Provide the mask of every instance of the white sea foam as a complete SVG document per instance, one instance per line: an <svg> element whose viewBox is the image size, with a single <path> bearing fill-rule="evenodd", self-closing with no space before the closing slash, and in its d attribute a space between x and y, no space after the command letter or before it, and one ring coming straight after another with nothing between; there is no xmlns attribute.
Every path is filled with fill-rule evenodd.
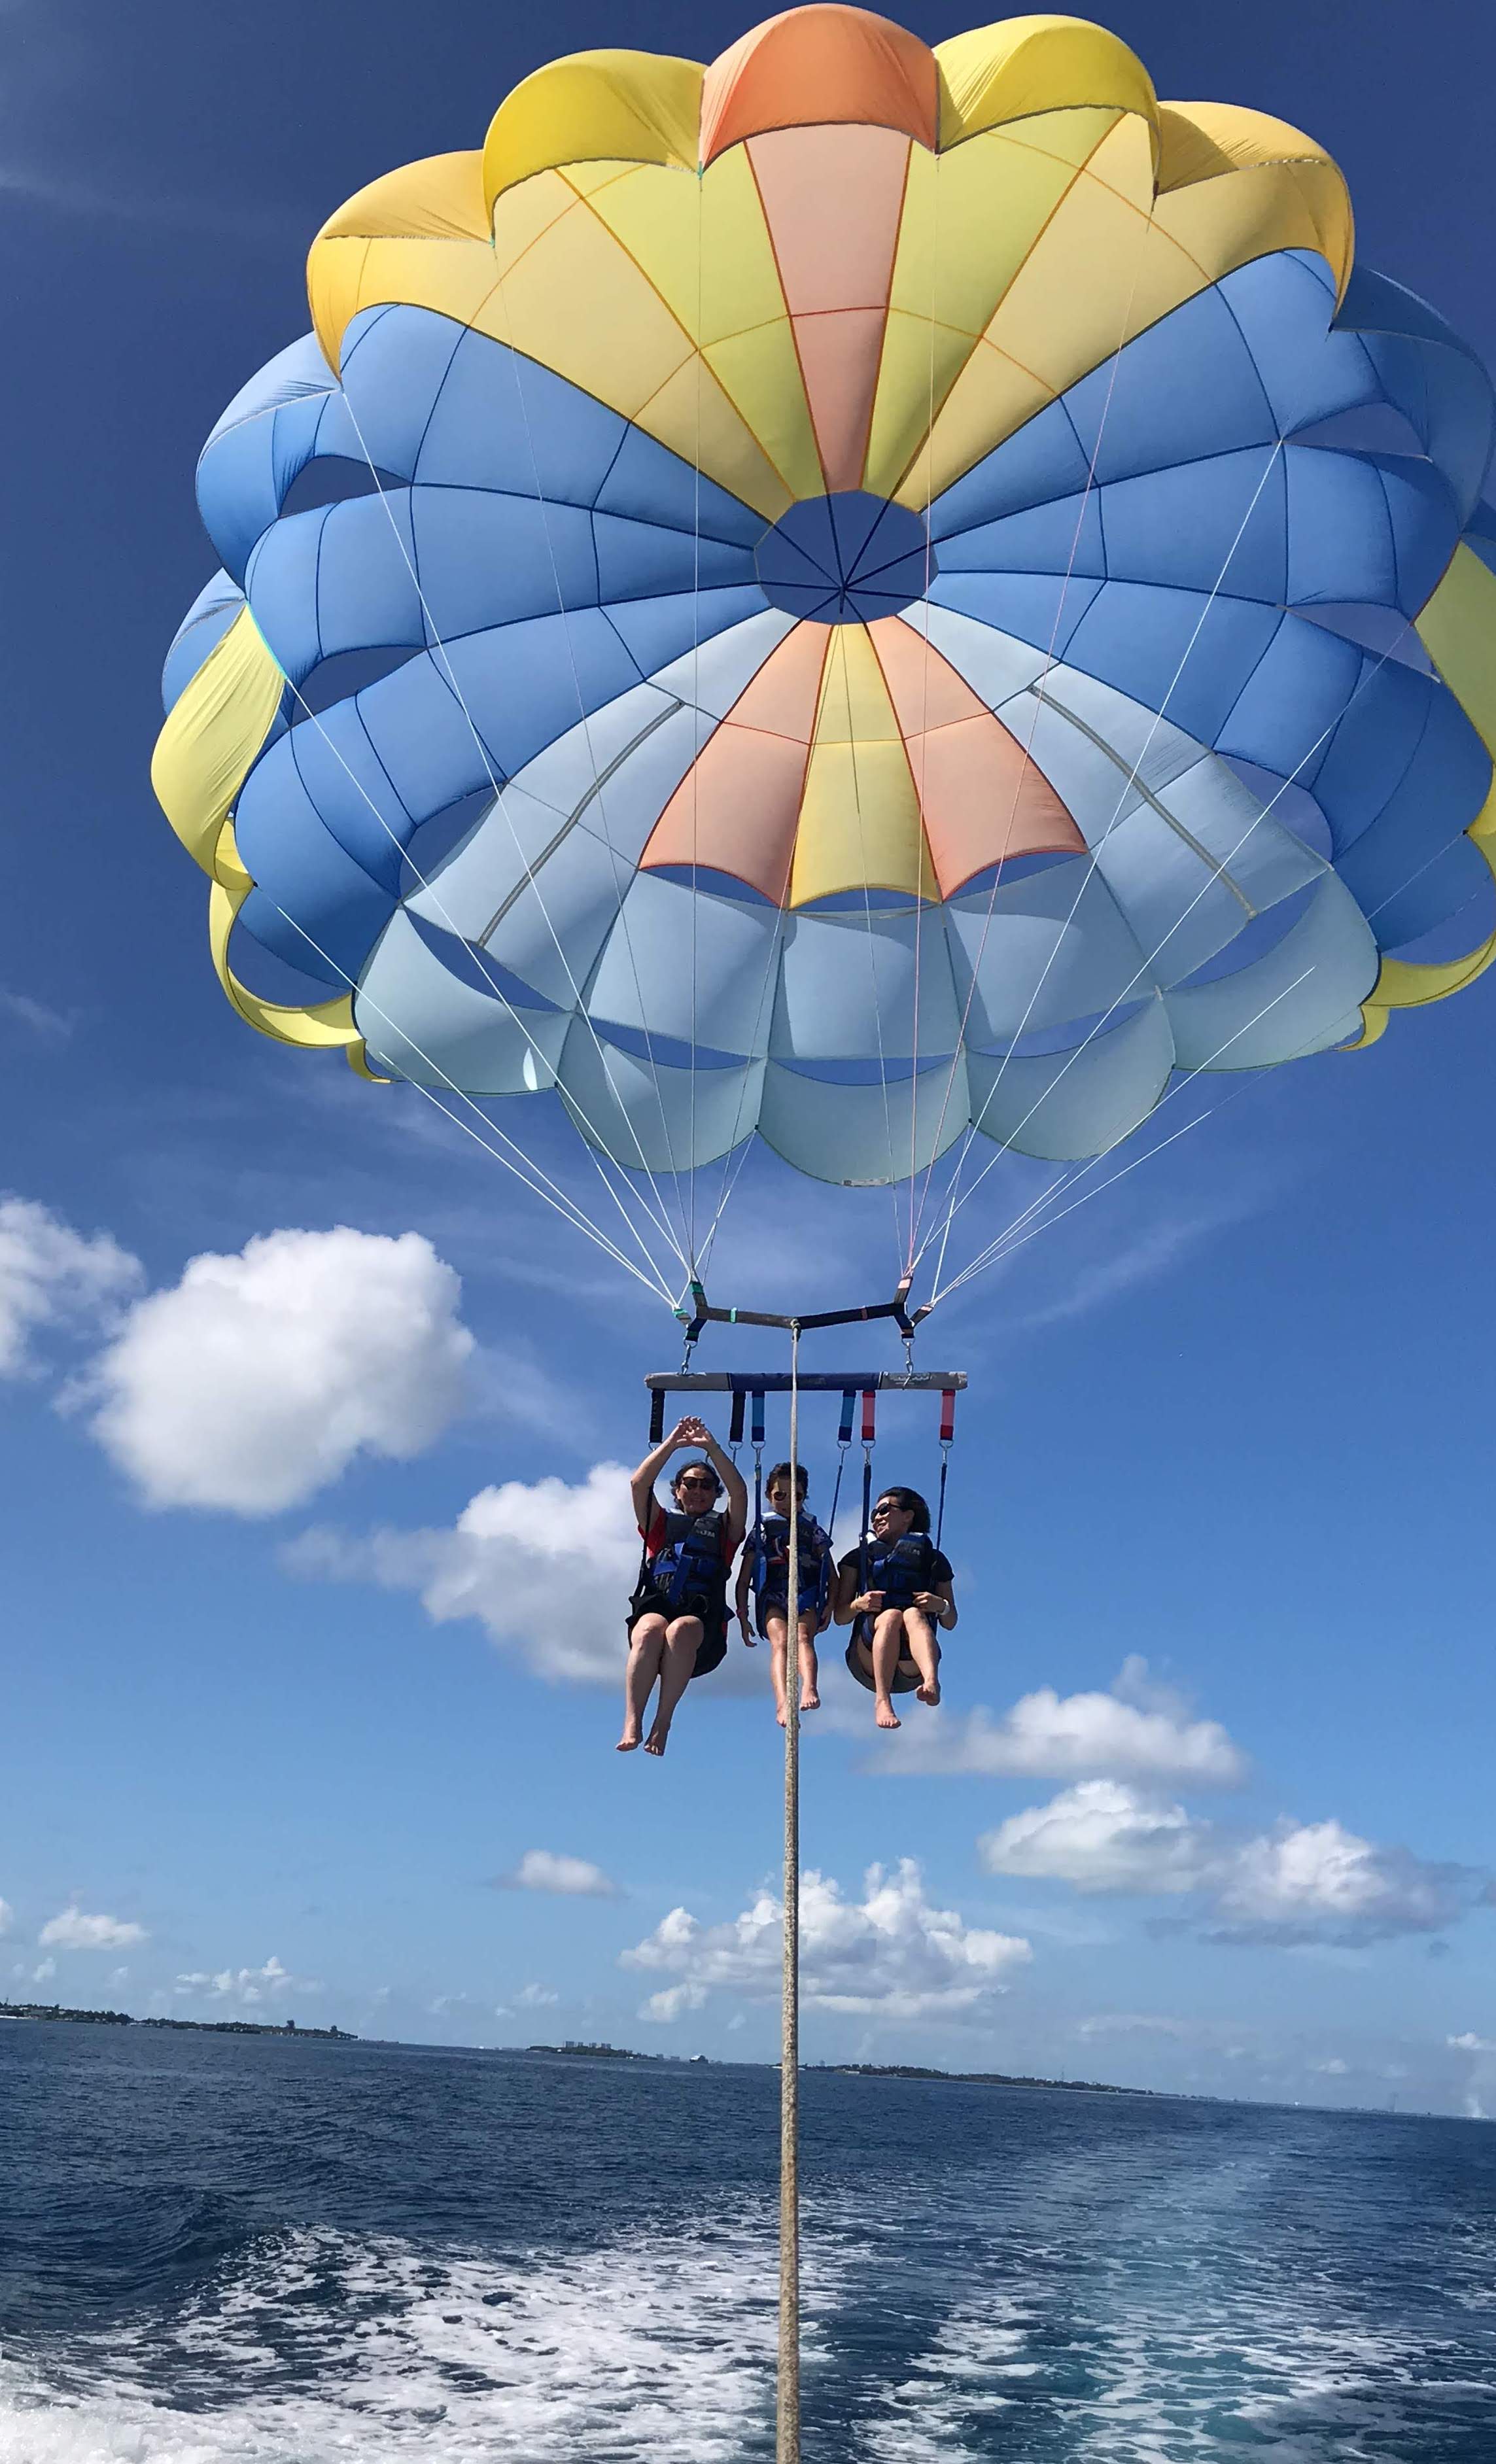
<svg viewBox="0 0 1496 2464"><path fill-rule="evenodd" d="M4 2464L361 2464L508 2458L572 2464L734 2464L771 2446L777 2250L766 2218L607 2244L572 2256L506 2264L477 2255L431 2255L399 2240L360 2241L336 2232L295 2232L262 2247L172 2320L92 2352L71 2345L68 2387L49 2387L21 2364L0 2365L0 2457Z"/></svg>

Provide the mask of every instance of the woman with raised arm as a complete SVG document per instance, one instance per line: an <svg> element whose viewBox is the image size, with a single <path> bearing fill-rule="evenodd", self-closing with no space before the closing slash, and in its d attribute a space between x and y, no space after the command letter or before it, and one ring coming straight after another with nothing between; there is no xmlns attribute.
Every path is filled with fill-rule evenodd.
<svg viewBox="0 0 1496 2464"><path fill-rule="evenodd" d="M699 1419L687 1417L646 1457L631 1477L631 1496L644 1551L638 1585L629 1606L625 1723L618 1750L664 1755L674 1712L689 1682L716 1668L727 1654L727 1578L747 1527L747 1487L736 1466ZM684 1463L670 1484L674 1509L663 1508L654 1493L657 1477L671 1456L685 1447L701 1447L707 1460ZM646 1709L657 1683L659 1690L649 1734L642 1735ZM716 1511L716 1500L726 1491L726 1510Z"/></svg>

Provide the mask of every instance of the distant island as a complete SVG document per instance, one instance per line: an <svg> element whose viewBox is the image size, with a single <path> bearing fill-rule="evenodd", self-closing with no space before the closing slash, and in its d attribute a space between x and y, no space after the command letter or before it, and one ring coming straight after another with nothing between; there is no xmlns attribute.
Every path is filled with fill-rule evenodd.
<svg viewBox="0 0 1496 2464"><path fill-rule="evenodd" d="M620 2048L603 2041L566 2040L560 2044L533 2044L523 2049L528 2053L574 2056L644 2062L681 2064L707 2064L710 2057L699 2054L689 2057L645 2053L626 2048Z"/></svg>
<svg viewBox="0 0 1496 2464"><path fill-rule="evenodd" d="M1055 2079L1039 2076L1002 2074L994 2072L956 2073L933 2067L902 2064L833 2063L808 2066L847 2076L937 2080L958 2083L988 2084L1031 2088L1073 2090L1105 2094L1154 2095L1161 2092L1149 2089L1123 2087L1113 2083L1076 2079Z"/></svg>
<svg viewBox="0 0 1496 2464"><path fill-rule="evenodd" d="M136 2026L189 2032L287 2036L325 2041L357 2042L357 2036L334 2025L324 2028L298 2025L293 2018L280 2023L235 2020L204 2021L173 2016L150 2016L139 2021L130 2013L109 2010L74 2009L55 2004L0 2002L0 2020L59 2021L116 2026Z"/></svg>

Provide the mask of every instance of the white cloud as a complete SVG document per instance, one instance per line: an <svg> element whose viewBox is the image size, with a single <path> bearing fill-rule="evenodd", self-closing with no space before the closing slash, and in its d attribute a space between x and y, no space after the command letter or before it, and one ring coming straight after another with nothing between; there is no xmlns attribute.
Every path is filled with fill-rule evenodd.
<svg viewBox="0 0 1496 2464"><path fill-rule="evenodd" d="M47 1956L32 1971L32 1982L42 1983L54 1978L56 1971L56 1961Z"/></svg>
<svg viewBox="0 0 1496 2464"><path fill-rule="evenodd" d="M1205 1877L1209 1826L1192 1819L1180 1806L1154 1798L1122 1782L1095 1778L1063 1792L1045 1806L1027 1809L1008 1818L978 1842L982 1862L991 1873L1066 1881L1083 1891L1186 1892L1197 1887Z"/></svg>
<svg viewBox="0 0 1496 2464"><path fill-rule="evenodd" d="M0 1936L11 1930L13 1923L13 1911L9 1903L0 1898Z"/></svg>
<svg viewBox="0 0 1496 2464"><path fill-rule="evenodd" d="M1328 2057L1309 2064L1311 2071L1318 2075L1332 2077L1343 2077L1347 2075L1350 2067L1344 2058L1337 2056Z"/></svg>
<svg viewBox="0 0 1496 2464"><path fill-rule="evenodd" d="M84 1951L124 1948L143 1942L148 1938L145 1929L136 1922L121 1920L105 1914L89 1914L74 1903L44 1924L38 1936L39 1945L73 1951Z"/></svg>
<svg viewBox="0 0 1496 2464"><path fill-rule="evenodd" d="M1118 1781L1092 1779L1008 1818L978 1842L981 1859L991 1873L1064 1881L1084 1892L1125 1892L1155 1896L1198 1895L1200 1927L1215 1940L1299 1946L1314 1943L1353 1947L1400 1934L1435 1931L1459 1916L1481 1896L1481 1877L1468 1868L1420 1859L1399 1846L1376 1846L1331 1819L1306 1825L1284 1817L1268 1832L1245 1837L1189 1815L1182 1806Z"/></svg>
<svg viewBox="0 0 1496 2464"><path fill-rule="evenodd" d="M318 1980L296 1978L274 1953L258 1968L225 1969L218 1971L197 1971L178 1974L174 1990L179 1996L195 1996L234 2003L249 2008L297 1992L320 1991Z"/></svg>
<svg viewBox="0 0 1496 2464"><path fill-rule="evenodd" d="M534 1982L526 1984L516 1996L517 2003L523 2008L539 2008L558 2005L560 1997L556 1991Z"/></svg>
<svg viewBox="0 0 1496 2464"><path fill-rule="evenodd" d="M1146 1661L1131 1656L1111 1689L1062 1696L1047 1686L1023 1696L1001 1719L981 1705L961 1718L906 1724L891 1752L882 1752L866 1767L893 1773L959 1773L1075 1778L1091 1775L1199 1786L1233 1786L1246 1776L1246 1760L1219 1722L1192 1718L1181 1699L1149 1682Z"/></svg>
<svg viewBox="0 0 1496 2464"><path fill-rule="evenodd" d="M112 1987L120 1986L128 1980L130 1972L128 1966L120 1966L110 1971L107 1980L108 1984Z"/></svg>
<svg viewBox="0 0 1496 2464"><path fill-rule="evenodd" d="M1193 2037L1197 2032L1194 2023L1164 2014L1127 2013L1115 2013L1091 2015L1079 2024L1078 2034L1085 2038L1113 2035L1154 2035L1185 2039Z"/></svg>
<svg viewBox="0 0 1496 2464"><path fill-rule="evenodd" d="M0 1377L30 1375L36 1366L30 1340L35 1331L45 1326L98 1322L140 1286L141 1265L104 1232L83 1237L44 1205L17 1198L0 1199Z"/></svg>
<svg viewBox="0 0 1496 2464"><path fill-rule="evenodd" d="M11 1019L28 1028L40 1041L54 1045L65 1042L71 1037L77 1023L76 1015L60 1011L30 995L0 987L0 1016Z"/></svg>
<svg viewBox="0 0 1496 2464"><path fill-rule="evenodd" d="M356 1544L327 1531L309 1532L282 1552L296 1573L365 1580L416 1593L435 1623L474 1617L500 1647L512 1648L534 1672L553 1682L618 1684L623 1671L626 1609L639 1563L639 1541L629 1503L628 1473L621 1464L604 1462L574 1485L553 1476L487 1487L473 1498L451 1529L375 1533Z"/></svg>
<svg viewBox="0 0 1496 2464"><path fill-rule="evenodd" d="M900 2020L934 2015L966 2017L1005 1987L1010 1970L1030 1959L1030 1946L1023 1939L968 1926L957 1913L935 1908L926 1898L918 1864L904 1859L891 1874L876 1864L867 1869L861 1901L845 1898L837 1882L811 1870L803 1877L801 1902L802 1994L804 2006ZM682 1906L671 1911L646 1940L621 1954L621 1966L675 1976L677 1983L658 1990L643 2007L641 2017L667 2022L702 2006L711 1991L723 1988L758 2000L778 1997L781 1974L782 1904L765 1890L730 1923L705 1926Z"/></svg>
<svg viewBox="0 0 1496 2464"><path fill-rule="evenodd" d="M1496 2054L1496 2039L1483 2037L1471 2030L1446 2036L1446 2044L1451 2049L1479 2054Z"/></svg>
<svg viewBox="0 0 1496 2464"><path fill-rule="evenodd" d="M526 1850L513 1872L495 1878L495 1887L536 1891L559 1895L608 1897L618 1896L618 1887L601 1867L587 1859L541 1849Z"/></svg>
<svg viewBox="0 0 1496 2464"><path fill-rule="evenodd" d="M341 1227L324 1232L283 1229L252 1240L235 1255L204 1254L189 1261L177 1285L137 1301L79 1394L93 1409L93 1432L150 1505L215 1507L257 1517L296 1505L338 1478L360 1452L407 1461L431 1443L464 1403L464 1371L474 1342L457 1316L460 1281L421 1234L385 1237Z"/></svg>

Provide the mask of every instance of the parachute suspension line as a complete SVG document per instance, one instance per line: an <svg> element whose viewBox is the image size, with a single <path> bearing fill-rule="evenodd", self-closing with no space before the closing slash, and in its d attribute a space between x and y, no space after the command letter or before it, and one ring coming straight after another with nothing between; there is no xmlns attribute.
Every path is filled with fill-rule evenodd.
<svg viewBox="0 0 1496 2464"><path fill-rule="evenodd" d="M975 1276L1055 1224L1185 1134L1188 1130L1200 1125L1245 1089L1249 1080L1182 1126L1168 1138L1152 1147L1085 1195L1045 1221L1033 1221L1056 1190L1065 1198L1124 1142L1128 1133L1068 1177L1062 1186L1053 1183L1050 1190L992 1240L947 1286L937 1287L930 1306L945 1298ZM1200 1065L1181 1074L1148 1118L1153 1119L1201 1074L1213 1068L1231 1045L1246 1034L1314 972L1312 963L1270 1000L1253 1018L1236 1029ZM1031 1224L1019 1240L1011 1237L1027 1220Z"/></svg>
<svg viewBox="0 0 1496 2464"><path fill-rule="evenodd" d="M927 446L935 425L935 312L940 249L941 156L934 156L927 369L926 472L924 520L924 582L922 604L928 611L933 573L933 553L930 530L934 490L934 461ZM917 895L914 925L913 1004L909 1179L909 1237L902 1262L904 1273L913 1274L916 1226L916 1179L918 1160L920 993L924 899ZM926 789L930 772L929 717L931 647L927 618L923 630L918 774L913 780L915 809L919 818L921 860L929 844L925 814ZM934 871L934 848L928 848ZM938 1124L943 1129L944 1107Z"/></svg>
<svg viewBox="0 0 1496 2464"><path fill-rule="evenodd" d="M799 1797L800 1661L799 1641L799 1324L790 1329L789 1456L790 1506L787 1548L783 1836L781 2117L780 2261L776 2464L801 2464L800 2412L799 1973L800 1867Z"/></svg>
<svg viewBox="0 0 1496 2464"><path fill-rule="evenodd" d="M404 847L364 784L346 759L341 747L323 724L320 715L312 709L300 688L288 681L288 689L317 731L326 748L330 751L379 825L390 840L402 861L414 874L424 890L428 891L435 901L441 913L457 937L461 937L439 893ZM595 1145L589 1140L583 1140L605 1188L653 1275L659 1278L660 1271L647 1243L628 1215L604 1167L602 1158L606 1151L583 1109L579 1104L576 1108L578 1116L591 1133ZM396 1035L414 1051L456 1092L462 1095L487 1126L494 1127L489 1117L474 1101L456 1086L431 1058L424 1053L414 1040L388 1012L381 1008L380 1013ZM501 985L489 970L486 954L470 942L486 981L517 1028L522 1034L527 1032L514 1005ZM654 1224L678 1259L680 1252L667 1219L651 1210L642 1194L626 1183L629 1195ZM314 950L319 946L296 920L287 915L287 919ZM360 988L354 978L343 975L351 992L359 992ZM508 1138L507 1133L499 1133L517 1153L524 1154L517 1141ZM338 964L319 951L328 964ZM370 1002L371 1007L381 1006Z"/></svg>
<svg viewBox="0 0 1496 2464"><path fill-rule="evenodd" d="M495 1159L506 1167L533 1195L540 1198L631 1276L672 1307L672 1295L647 1249L643 1251L649 1272L645 1274L531 1156L491 1120L474 1099L453 1082L442 1067L415 1043L385 1009L365 992L361 997L442 1081L451 1092L475 1115L492 1136L487 1138L417 1080L407 1082ZM299 922L277 905L276 912L325 963L335 968L352 994L360 990L356 980L320 946ZM510 1149L517 1163L500 1148ZM491 1137L501 1141L501 1147L491 1143Z"/></svg>
<svg viewBox="0 0 1496 2464"><path fill-rule="evenodd" d="M696 316L693 335L695 372L695 431L693 476L693 709L700 713L699 665L702 393L704 304L704 172L698 165L696 175L697 215L696 256ZM696 1121L698 1002L698 869L699 755L692 762L691 829L692 845L689 1155L690 1159L688 1243L690 1276L698 1275L700 1264L696 1243Z"/></svg>
<svg viewBox="0 0 1496 2464"><path fill-rule="evenodd" d="M963 1200L957 1194L967 1155L1000 1089L1014 1049L1022 1040L1059 951L1099 865L1099 857L1120 819L1173 695L1221 590L1234 556L1283 448L1282 438L1276 440L1167 688L1121 787L1113 812L1090 851L1072 902L1042 968L979 1112L968 1127L947 1190L936 1280L943 1267L945 1246L956 1211ZM1010 1149L1029 1119L1078 1061L1133 986L1147 975L1159 951L1183 918L1179 918L1094 1023L1002 1145ZM1221 868L1211 873L1191 908L1220 876ZM997 1158L990 1158L979 1177L979 1184ZM1243 835L1244 839L1256 825L1260 813Z"/></svg>
<svg viewBox="0 0 1496 2464"><path fill-rule="evenodd" d="M649 1180L660 1220L667 1215L665 1202L652 1171L648 1163L641 1141L620 1095L607 1055L585 1003L575 975L551 917L535 870L524 852L486 743L477 727L456 676L449 651L435 624L413 559L401 532L351 401L344 390L343 401L379 496L384 506L416 595L432 647L439 656L442 671L465 720L491 787L497 808L504 818L538 907L566 976L578 1015L585 1020L605 1077L621 1117L627 1124L639 1156L639 1165ZM516 361L515 365L516 385L524 422L538 500L540 507L563 631L593 775L594 791L601 797L603 782L594 752L570 635L569 611L565 608L547 516L546 503L540 487L527 407ZM620 898L620 920L625 922L625 940L629 956L636 990L642 1004L637 969ZM665 1235L683 1267L690 1272L683 1244L667 1225ZM671 1146L657 1080L655 1089L667 1151ZM649 1050L649 1038L646 1033L646 1046ZM502 300L502 281L501 276L498 287ZM584 1117L578 1107L579 1118ZM615 867L615 889L618 880Z"/></svg>
<svg viewBox="0 0 1496 2464"><path fill-rule="evenodd" d="M1232 847L1228 851L1222 868L1230 865L1261 822L1268 818L1274 807L1294 782L1300 773L1314 758L1341 723L1357 695L1373 681L1388 659L1392 657L1404 635L1411 627L1411 620L1406 620L1393 640L1366 668L1347 700L1345 707L1328 726L1321 731L1259 811L1254 816ZM1057 1086L1074 1060L1078 1059L1120 1001L1126 999L1133 986L1152 969L1170 938L1180 929L1208 891L1217 876L1213 874L1201 887L1185 910L1179 914L1144 959L1141 967L1116 996L1107 1011L1096 1021L1082 1043L1067 1059L1063 1069L1058 1072L1047 1092ZM943 1271L946 1249L955 1216L978 1191L984 1180L1001 1159L1001 1149L981 1167L975 1179L959 1198L954 1199L945 1217L934 1280L937 1294L942 1289L952 1289L954 1286L942 1287L940 1279ZM1371 911L1367 920L1409 886L1408 881L1400 884ZM1179 1084L1186 1084L1202 1069L1211 1067L1217 1055L1213 1055L1210 1061L1197 1066L1196 1069L1185 1074ZM1247 1023L1248 1026L1255 1024L1261 1017L1266 1015L1286 994L1279 994L1257 1017ZM1312 964L1293 984L1285 989L1290 992L1316 971ZM1224 1050L1241 1035L1248 1030L1244 1027L1235 1032L1218 1050ZM1411 882L1433 859L1429 859L1408 877ZM980 1253L984 1259L990 1255L991 1244ZM1020 1131L1032 1113L1032 1107L1030 1111L1019 1125ZM1075 1180L1083 1177L1082 1173L1073 1176L1069 1185L1073 1186ZM1091 1158L1084 1169L1089 1170L1093 1163L1101 1158ZM1164 1102L1170 1101L1175 1089L1163 1098ZM1103 1155L1112 1150L1103 1150ZM924 1247L930 1246L928 1240ZM964 1272L960 1279L965 1280Z"/></svg>
<svg viewBox="0 0 1496 2464"><path fill-rule="evenodd" d="M1026 774L1032 760L1032 745L1045 706L1046 682L1056 664L1059 633L1112 403L1122 354L1132 322L1150 223L1144 217L1130 286L1109 368L1109 374L1048 640L1038 679L1029 689L1032 701L1027 737L1015 778L1001 850L994 866L976 957L971 964L971 973L912 1239L911 1272L923 1251L917 1244L954 1089L993 919L1002 867L1010 847ZM947 1194L954 1188L974 1132L969 1124ZM927 656L929 646L929 616L924 617Z"/></svg>
<svg viewBox="0 0 1496 2464"><path fill-rule="evenodd" d="M864 808L862 801L855 717L853 714L849 665L844 644L842 654L842 671L847 717L847 736L850 762L862 876L865 930L869 963L870 992L885 1123L890 1192L892 1210L896 1273L902 1274L903 1250L898 1190L894 1178L894 1151L888 1070L878 982L877 943L873 931ZM918 892L918 875L923 872L921 863L916 873L916 899ZM822 693L827 690L823 672Z"/></svg>
<svg viewBox="0 0 1496 2464"><path fill-rule="evenodd" d="M929 1308L934 1308L935 1300L945 1298L993 1263L1001 1263L1005 1257L1082 1206L1184 1135L1189 1130L1199 1126L1246 1090L1257 1073L1243 1077L1241 1084L1200 1114L1195 1116L1165 1139L1110 1176L1108 1179L1045 1221L1037 1222L1020 1238L1013 1238L1030 1219L1038 1215L1055 1192L1066 1197L1123 1141L1114 1142L1113 1147L1091 1158L1067 1179L1051 1183L1049 1190L1024 1209L1002 1233L995 1237L949 1285L937 1288ZM1248 1032L1283 1000L1316 971L1312 963L1268 1002L1243 1026L1236 1030L1203 1062L1188 1072L1182 1073L1149 1117L1153 1118L1194 1080L1214 1067L1221 1057L1239 1037ZM1426 862L1417 868L1378 903L1378 907L1397 897L1426 867Z"/></svg>

